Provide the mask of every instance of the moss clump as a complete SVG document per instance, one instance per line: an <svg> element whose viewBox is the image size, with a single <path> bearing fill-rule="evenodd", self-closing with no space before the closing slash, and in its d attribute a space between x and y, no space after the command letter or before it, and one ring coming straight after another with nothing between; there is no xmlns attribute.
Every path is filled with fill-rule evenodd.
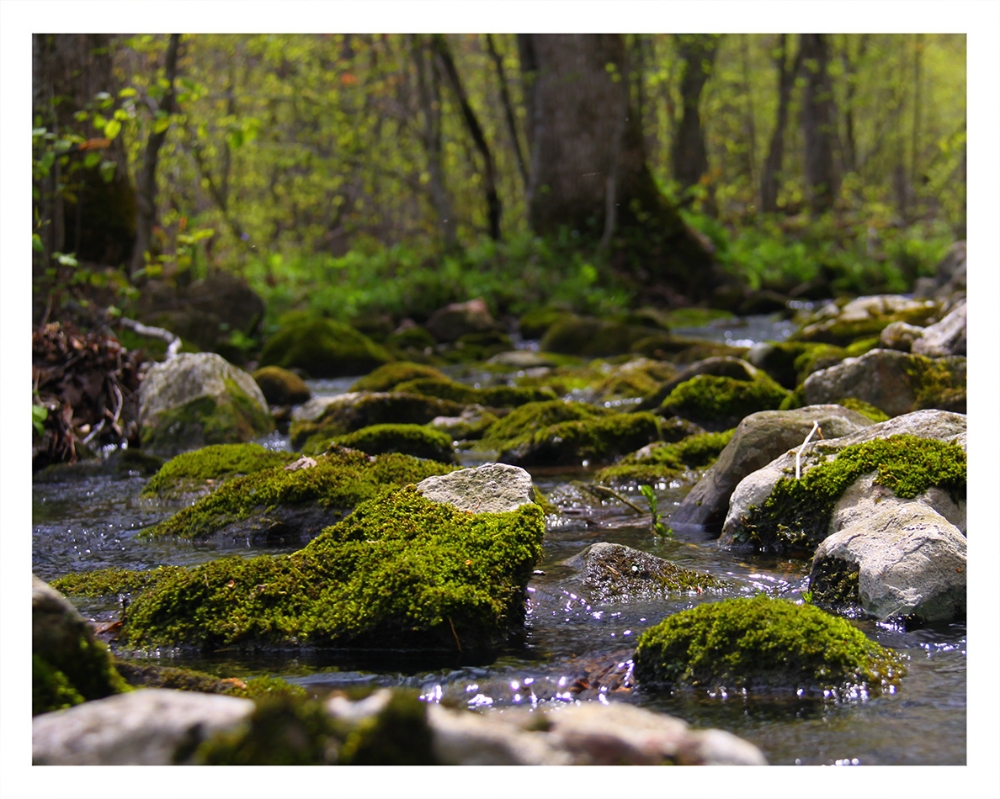
<svg viewBox="0 0 1000 799"><path fill-rule="evenodd" d="M67 708L83 703L86 699L73 685L65 673L52 667L46 660L36 655L32 655L32 716Z"/></svg>
<svg viewBox="0 0 1000 799"><path fill-rule="evenodd" d="M400 424L382 424L363 428L347 435L335 437L331 442L337 445L362 451L370 455L377 455L389 453L401 453L415 457L450 463L454 461L454 449L451 437L445 433L424 425ZM305 454L312 454L315 450L308 445L302 449Z"/></svg>
<svg viewBox="0 0 1000 799"><path fill-rule="evenodd" d="M315 466L293 470L274 468L231 480L209 495L144 533L153 536L175 536L192 539L205 538L234 522L247 519L256 514L267 514L280 506L317 507L326 510L349 510L385 488L415 483L430 475L447 473L452 467L433 461L422 461L407 455L392 453L373 458L357 451L344 450L331 452L316 458Z"/></svg>
<svg viewBox="0 0 1000 799"><path fill-rule="evenodd" d="M390 352L350 326L327 319L313 318L293 322L287 325L268 341L261 353L260 366L278 366L288 369L299 368L313 378L329 378L365 374L380 366L393 360Z"/></svg>
<svg viewBox="0 0 1000 799"><path fill-rule="evenodd" d="M386 392L395 390L400 384L417 379L428 379L447 380L446 376L439 370L430 366L405 361L386 364L379 367L366 376L359 379L351 386L350 391L355 392Z"/></svg>
<svg viewBox="0 0 1000 799"><path fill-rule="evenodd" d="M858 687L870 693L881 692L887 685L896 685L905 672L901 657L870 640L846 620L829 615L818 608L760 595L753 598L737 598L698 606L675 614L645 632L640 638L634 658L636 680L641 684L663 685L672 688L794 694L800 690L808 694L849 693Z"/></svg>
<svg viewBox="0 0 1000 799"><path fill-rule="evenodd" d="M347 734L340 752L339 762L344 765L431 765L437 762L433 753L432 740L433 735L427 723L427 707L413 690L394 690L384 708L372 717L365 719Z"/></svg>
<svg viewBox="0 0 1000 799"><path fill-rule="evenodd" d="M517 408L494 425L483 438L484 446L494 449L509 449L527 437L540 430L562 422L598 418L610 415L612 411L583 403L555 400L546 402L528 404Z"/></svg>
<svg viewBox="0 0 1000 799"><path fill-rule="evenodd" d="M676 443L657 442L626 456L616 463L597 472L594 479L600 482L625 483L653 483L677 477L690 469L704 469L711 465L732 438L735 428L721 433L705 433L689 436Z"/></svg>
<svg viewBox="0 0 1000 799"><path fill-rule="evenodd" d="M854 444L839 450L833 460L814 466L799 479L781 477L761 507L752 507L734 536L734 540L763 551L812 550L826 537L833 509L845 490L863 475L874 474L874 482L889 489L900 498L911 499L935 486L951 492L956 498L964 498L966 489L967 456L958 444L903 434ZM831 451L820 444L809 453L810 458L822 457Z"/></svg>
<svg viewBox="0 0 1000 799"><path fill-rule="evenodd" d="M752 380L738 380L734 378L701 374L678 385L661 404L660 411L667 416L676 415L694 422L710 430L723 430L736 426L745 416L759 411L777 409L788 396L788 392L768 377L762 377Z"/></svg>
<svg viewBox="0 0 1000 799"><path fill-rule="evenodd" d="M967 392L966 379L966 361L965 357L930 358L918 355L910 355L904 367L914 394L914 410L927 409L939 409L965 413Z"/></svg>
<svg viewBox="0 0 1000 799"><path fill-rule="evenodd" d="M301 377L290 371L276 366L265 366L253 372L252 376L260 388L268 404L272 406L282 406L302 404L310 399L311 393L306 384Z"/></svg>
<svg viewBox="0 0 1000 799"><path fill-rule="evenodd" d="M651 332L649 327L575 316L566 316L554 322L541 340L540 348L545 351L593 358L629 353L637 342L649 337Z"/></svg>
<svg viewBox="0 0 1000 799"><path fill-rule="evenodd" d="M556 400L558 395L550 388L497 386L485 388L477 388L447 379L432 379L427 378L408 381L397 386L396 391L434 397L464 404L477 404L489 407L499 408L518 407L529 403Z"/></svg>
<svg viewBox="0 0 1000 799"><path fill-rule="evenodd" d="M65 575L52 581L51 587L67 596L102 597L136 593L147 589L165 576L183 568L178 566L161 566L150 570L130 570L113 567Z"/></svg>
<svg viewBox="0 0 1000 799"><path fill-rule="evenodd" d="M49 647L45 653L32 653L32 716L73 706L83 702L102 698L131 690L130 686L114 668L111 653L104 643L95 639L81 620L78 633L72 641L63 640L58 647Z"/></svg>
<svg viewBox="0 0 1000 799"><path fill-rule="evenodd" d="M820 559L814 563L810 576L810 590L813 595L813 601L820 606L836 609L857 607L860 602L859 589L860 567L858 563L850 563L841 559L828 557Z"/></svg>
<svg viewBox="0 0 1000 799"><path fill-rule="evenodd" d="M296 459L296 455L286 452L271 451L255 443L211 445L192 452L183 453L171 459L152 477L142 491L142 496L167 498L210 488L215 484L231 478L285 465Z"/></svg>
<svg viewBox="0 0 1000 799"><path fill-rule="evenodd" d="M870 404L855 398L843 398L836 403L840 405L857 412L877 423L888 421L890 417L880 409Z"/></svg>
<svg viewBox="0 0 1000 799"><path fill-rule="evenodd" d="M556 308L535 308L522 315L519 321L519 331L524 339L540 339L552 325L565 317L572 317L573 315L570 311Z"/></svg>
<svg viewBox="0 0 1000 799"><path fill-rule="evenodd" d="M432 503L410 486L361 504L349 518L327 529L300 551L283 556L226 557L169 575L133 599L125 611L120 640L129 645L186 645L207 648L236 644L290 646L300 645L437 650L481 650L500 645L525 621L524 592L541 549L545 515L533 502L508 513L466 513L446 504Z"/></svg>

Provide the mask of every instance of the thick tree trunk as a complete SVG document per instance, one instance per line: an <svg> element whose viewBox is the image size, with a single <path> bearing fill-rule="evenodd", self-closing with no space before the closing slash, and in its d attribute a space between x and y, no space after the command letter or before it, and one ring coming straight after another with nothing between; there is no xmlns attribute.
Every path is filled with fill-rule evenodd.
<svg viewBox="0 0 1000 799"><path fill-rule="evenodd" d="M563 227L575 232L582 243L610 239L614 266L646 285L651 299L658 291L676 302L704 300L711 295L716 279L710 247L684 224L678 213L660 193L647 166L641 124L629 101L625 40L623 35L518 35L530 123L531 172L527 197L529 224L537 234L555 234Z"/></svg>
<svg viewBox="0 0 1000 799"><path fill-rule="evenodd" d="M788 119L791 96L795 81L802 64L802 49L800 48L793 65L789 67L787 61L788 38L787 34L780 34L779 51L775 59L779 71L778 102L777 118L771 140L768 156L764 166L761 181L761 208L764 213L772 213L778 211L777 200L784 156L784 140Z"/></svg>
<svg viewBox="0 0 1000 799"><path fill-rule="evenodd" d="M810 208L815 213L821 213L832 208L836 196L838 185L835 174L833 151L835 140L833 96L829 72L829 43L827 34L800 34L800 45L806 77L801 118L804 137L805 159L804 169Z"/></svg>
<svg viewBox="0 0 1000 799"><path fill-rule="evenodd" d="M671 157L673 175L685 190L697 184L708 169L707 151L700 119L699 105L704 86L711 74L719 42L719 36L710 34L700 35L683 34L678 36L679 55L684 62L680 86L682 105L680 117L674 135Z"/></svg>

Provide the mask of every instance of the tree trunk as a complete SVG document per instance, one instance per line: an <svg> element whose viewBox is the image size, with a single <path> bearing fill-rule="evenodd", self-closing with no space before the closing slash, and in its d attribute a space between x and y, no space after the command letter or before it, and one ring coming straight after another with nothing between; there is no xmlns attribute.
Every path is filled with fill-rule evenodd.
<svg viewBox="0 0 1000 799"><path fill-rule="evenodd" d="M779 98L776 123L772 136L768 155L761 178L761 208L764 213L775 213L778 208L777 204L784 154L784 138L787 125L792 90L797 76L801 68L803 50L800 48L793 65L789 67L787 62L788 36L781 33L776 59L779 75Z"/></svg>
<svg viewBox="0 0 1000 799"><path fill-rule="evenodd" d="M520 141L513 105L511 100L503 67L503 60L496 48L492 34L485 34L486 41L490 55L497 73L497 77L505 119L519 171L524 186L527 187L529 178L527 164L524 157Z"/></svg>
<svg viewBox="0 0 1000 799"><path fill-rule="evenodd" d="M805 160L804 168L807 192L811 209L816 215L832 208L837 192L833 153L835 140L833 96L829 72L829 34L800 34L800 43L806 77L801 118L804 138Z"/></svg>
<svg viewBox="0 0 1000 799"><path fill-rule="evenodd" d="M719 35L692 35L686 34L677 36L680 57L684 62L680 86L682 105L679 122L675 131L671 155L673 176L685 190L697 184L708 169L707 151L700 119L699 105L704 86L711 74L719 42Z"/></svg>
<svg viewBox="0 0 1000 799"><path fill-rule="evenodd" d="M147 253L153 250L152 232L156 221L156 175L159 151L169 131L169 126L158 132L153 130L147 141L143 165L137 180L137 193L138 209L136 225L136 242L132 257L131 271L133 275L145 266ZM165 57L165 76L168 86L157 111L169 115L175 111L174 84L177 72L177 54L180 38L180 34L171 34Z"/></svg>
<svg viewBox="0 0 1000 799"><path fill-rule="evenodd" d="M647 286L647 297L659 291L674 301L697 301L710 297L716 276L713 272L710 246L691 231L657 188L646 162L642 126L629 101L624 35L573 35L519 35L531 131L531 173L527 198L529 225L537 234L556 234L562 227L574 231L582 243L597 243L613 226L612 263Z"/></svg>

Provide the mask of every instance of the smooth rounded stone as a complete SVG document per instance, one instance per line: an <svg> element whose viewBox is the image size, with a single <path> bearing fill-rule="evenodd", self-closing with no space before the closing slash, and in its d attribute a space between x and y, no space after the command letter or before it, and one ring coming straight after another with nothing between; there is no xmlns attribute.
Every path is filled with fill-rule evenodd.
<svg viewBox="0 0 1000 799"><path fill-rule="evenodd" d="M550 359L536 352L529 350L514 350L499 353L488 359L485 363L520 369L529 369L545 367L552 367L556 364Z"/></svg>
<svg viewBox="0 0 1000 799"><path fill-rule="evenodd" d="M912 349L913 353L935 358L950 356L965 356L967 352L967 309L966 302L962 300L940 321L924 329L923 334L919 339L913 342Z"/></svg>
<svg viewBox="0 0 1000 799"><path fill-rule="evenodd" d="M274 426L267 402L260 388L250 374L234 366L215 353L183 353L151 368L143 380L139 394L139 413L141 433L144 448L159 454L172 454L213 443L240 443L270 432ZM200 407L198 400L211 400L212 410Z"/></svg>
<svg viewBox="0 0 1000 799"><path fill-rule="evenodd" d="M924 438L954 442L966 449L967 420L966 415L938 410L921 410L872 425L852 434L820 442L828 453L823 462L833 460L842 448L878 438L887 438L894 435L909 434ZM749 516L751 507L761 507L770 495L779 479L795 474L797 448L785 453L741 480L732 494L719 545L725 548L733 546L743 530L743 519ZM803 476L816 464L810 465L809 454L818 444L812 441L802 447L801 468ZM836 512L832 517L830 533L837 532L833 526L845 511L841 505L839 518Z"/></svg>
<svg viewBox="0 0 1000 799"><path fill-rule="evenodd" d="M730 499L736 487L746 476L763 467L789 450L802 444L815 422L819 423L823 438L829 440L852 434L871 426L873 422L862 414L839 405L814 405L790 411L761 411L747 416L738 426L730 442L670 517L670 525L694 525L719 528L725 520Z"/></svg>
<svg viewBox="0 0 1000 799"><path fill-rule="evenodd" d="M909 413L917 409L922 388L917 377L922 367L920 356L887 349L875 349L858 358L848 358L838 365L812 373L805 381L803 387L806 403L815 404L839 401L845 398L854 398L875 406L892 417ZM942 390L959 392L964 407L966 372L965 358L955 357L934 361L947 370L947 379L942 381ZM951 407L955 399L942 398L924 397L920 402L939 401Z"/></svg>
<svg viewBox="0 0 1000 799"><path fill-rule="evenodd" d="M32 726L32 761L34 765L173 765L178 755L183 763L199 744L216 732L233 728L248 718L255 707L251 700L228 696L163 689L143 689L81 704L69 709L35 717Z"/></svg>
<svg viewBox="0 0 1000 799"><path fill-rule="evenodd" d="M487 512L497 513L510 511L534 501L534 488L529 473L521 468L499 463L492 463L473 468L460 470L443 475L436 475L426 478L415 487L427 499L434 502L450 504L461 510L478 513Z"/></svg>
<svg viewBox="0 0 1000 799"><path fill-rule="evenodd" d="M498 325L492 317L484 300L479 297L464 303L452 303L434 312L426 323L426 328L438 342L453 342L465 335L498 329Z"/></svg>
<svg viewBox="0 0 1000 799"><path fill-rule="evenodd" d="M895 617L909 617L928 622L961 620L966 614L967 541L961 530L923 501L904 501L893 498L877 511L856 517L852 523L823 541L815 552L809 585L818 604L858 604L868 614L881 621Z"/></svg>
<svg viewBox="0 0 1000 799"><path fill-rule="evenodd" d="M914 343L924 335L924 328L901 321L897 321L889 324L880 335L879 346L884 349L897 350L903 352L910 352Z"/></svg>
<svg viewBox="0 0 1000 799"><path fill-rule="evenodd" d="M761 370L741 358L729 356L714 356L696 362L686 367L671 379L665 382L653 392L645 397L639 405L640 410L654 409L659 407L675 388L699 375L707 375L719 377L728 377L736 380L751 381L763 376Z"/></svg>

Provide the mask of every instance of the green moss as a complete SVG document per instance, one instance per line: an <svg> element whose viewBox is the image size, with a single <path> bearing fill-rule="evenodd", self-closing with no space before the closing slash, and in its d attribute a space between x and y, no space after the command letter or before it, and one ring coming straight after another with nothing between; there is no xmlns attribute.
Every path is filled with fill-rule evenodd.
<svg viewBox="0 0 1000 799"><path fill-rule="evenodd" d="M519 321L519 330L524 339L540 339L553 324L565 317L574 316L571 312L563 309L551 308L535 308L522 315Z"/></svg>
<svg viewBox="0 0 1000 799"><path fill-rule="evenodd" d="M558 423L583 419L591 419L609 415L612 411L583 403L555 400L546 402L532 403L519 407L496 423L483 438L483 445L495 449L508 449L538 431Z"/></svg>
<svg viewBox="0 0 1000 799"><path fill-rule="evenodd" d="M426 704L420 700L416 692L411 690L395 690L382 710L373 717L365 719L346 735L338 761L344 765L431 765L436 763L432 745L433 734L428 725Z"/></svg>
<svg viewBox="0 0 1000 799"><path fill-rule="evenodd" d="M759 411L777 409L788 396L788 392L768 377L760 377L754 380L744 380L703 374L686 381L677 386L663 402L659 409L665 415L676 415L697 423L711 430L727 429L736 426L745 416Z"/></svg>
<svg viewBox="0 0 1000 799"><path fill-rule="evenodd" d="M428 379L447 380L446 376L437 369L429 366L404 361L386 364L379 367L366 376L359 379L351 386L350 391L386 392L395 390L398 385L410 381L420 379Z"/></svg>
<svg viewBox="0 0 1000 799"><path fill-rule="evenodd" d="M296 455L286 452L271 451L255 443L211 445L191 452L183 453L171 459L150 480L141 492L144 497L174 497L206 488L206 483L217 483L231 478L285 465L296 459Z"/></svg>
<svg viewBox="0 0 1000 799"><path fill-rule="evenodd" d="M314 378L327 378L366 374L379 366L392 360L391 354L384 348L347 325L326 319L313 318L294 322L287 325L268 341L261 353L260 366L276 365L287 369L298 368Z"/></svg>
<svg viewBox="0 0 1000 799"><path fill-rule="evenodd" d="M301 404L309 400L311 393L306 384L301 377L290 371L277 366L266 366L256 370L252 375L262 392L269 405L276 406L296 405Z"/></svg>
<svg viewBox="0 0 1000 799"><path fill-rule="evenodd" d="M711 575L680 567L673 563L624 546L613 545L589 554L585 582L594 601L628 601L675 596L679 593L699 593L731 587L731 583L716 578Z"/></svg>
<svg viewBox="0 0 1000 799"><path fill-rule="evenodd" d="M32 655L32 716L67 708L83 703L86 699L73 685L65 673L49 665L47 661L37 655Z"/></svg>
<svg viewBox="0 0 1000 799"><path fill-rule="evenodd" d="M557 399L556 393L549 388L496 386L485 388L477 388L455 381L444 379L425 378L412 380L398 385L396 391L434 397L464 404L477 404L497 408L517 407L533 402L551 401Z"/></svg>
<svg viewBox="0 0 1000 799"><path fill-rule="evenodd" d="M967 392L965 362L965 358L940 358L934 359L919 355L911 355L907 360L905 367L914 395L914 410L934 408L965 413L966 401Z"/></svg>
<svg viewBox="0 0 1000 799"><path fill-rule="evenodd" d="M731 439L736 429L718 433L706 433L689 436L676 443L655 443L637 453L631 453L613 465L605 468L594 474L597 482L623 483L655 483L680 476L686 469L704 469L712 464Z"/></svg>
<svg viewBox="0 0 1000 799"><path fill-rule="evenodd" d="M556 321L547 331L541 341L540 348L545 351L587 357L601 357L629 353L637 342L649 337L651 329L647 327L591 318L568 316Z"/></svg>
<svg viewBox="0 0 1000 799"><path fill-rule="evenodd" d="M188 645L208 648L235 644L293 646L297 645L408 648L431 650L474 650L498 645L525 621L524 592L541 549L545 516L533 503L504 514L472 514L426 500L411 486L360 504L349 518L327 529L300 551L284 556L226 557L169 575L133 599L125 610L121 641L133 645Z"/></svg>
<svg viewBox="0 0 1000 799"><path fill-rule="evenodd" d="M643 684L714 691L735 691L821 694L827 691L848 692L858 686L870 693L881 692L885 686L896 685L905 672L901 657L870 640L846 620L829 615L818 608L760 595L753 598L737 598L698 606L675 614L645 632L640 638L634 659L636 681Z"/></svg>
<svg viewBox="0 0 1000 799"><path fill-rule="evenodd" d="M372 458L359 451L339 451L316 457L316 466L291 471L278 467L231 480L193 505L183 509L169 519L145 531L143 535L168 536L195 539L207 537L232 522L248 518L255 513L265 513L279 506L289 505L304 506L315 504L325 509L350 509L385 488L418 482L429 475L446 473L453 468L434 461L422 461L407 455L392 453Z"/></svg>
<svg viewBox="0 0 1000 799"><path fill-rule="evenodd" d="M794 334L791 339L801 341L814 341L846 347L859 340L877 338L885 327L894 322L899 321L922 327L927 324L937 311L937 307L932 302L891 313L875 314L861 319L836 319L824 324L811 325Z"/></svg>
<svg viewBox="0 0 1000 799"><path fill-rule="evenodd" d="M935 485L964 499L966 487L966 454L958 444L904 434L863 442L840 449L833 461L820 463L807 471L801 479L781 478L775 485L770 495L760 507L752 506L734 540L765 551L812 550L826 537L833 508L845 490L864 474L875 474L874 482L889 489L899 498L914 498ZM831 451L820 444L811 450L807 458L816 459Z"/></svg>
<svg viewBox="0 0 1000 799"><path fill-rule="evenodd" d="M857 412L877 423L888 421L890 417L878 408L861 400L854 398L843 398L836 403L840 405Z"/></svg>
<svg viewBox="0 0 1000 799"><path fill-rule="evenodd" d="M32 653L32 715L63 709L83 702L102 698L131 690L130 686L114 668L112 656L104 643L95 639L89 629L80 621L80 633L70 642L63 641L58 648L51 649L48 654Z"/></svg>
<svg viewBox="0 0 1000 799"><path fill-rule="evenodd" d="M859 339L851 343L845 348L846 357L858 357L870 351L879 347L880 343L880 336L874 336Z"/></svg>
<svg viewBox="0 0 1000 799"><path fill-rule="evenodd" d="M454 462L454 449L451 437L445 433L424 425L398 424L383 424L366 427L352 433L332 439L332 443L345 447L359 450L370 455L377 455L394 452L437 461L444 463ZM305 454L312 454L307 446L302 449Z"/></svg>
<svg viewBox="0 0 1000 799"><path fill-rule="evenodd" d="M820 558L813 566L810 577L810 591L813 596L813 602L819 606L834 608L848 608L859 605L859 586L860 566L856 563L850 563L839 558L828 558Z"/></svg>
<svg viewBox="0 0 1000 799"><path fill-rule="evenodd" d="M114 567L68 574L51 581L51 587L67 596L102 597L136 593L145 590L165 576L182 568L178 566L160 566L150 570L130 570Z"/></svg>

